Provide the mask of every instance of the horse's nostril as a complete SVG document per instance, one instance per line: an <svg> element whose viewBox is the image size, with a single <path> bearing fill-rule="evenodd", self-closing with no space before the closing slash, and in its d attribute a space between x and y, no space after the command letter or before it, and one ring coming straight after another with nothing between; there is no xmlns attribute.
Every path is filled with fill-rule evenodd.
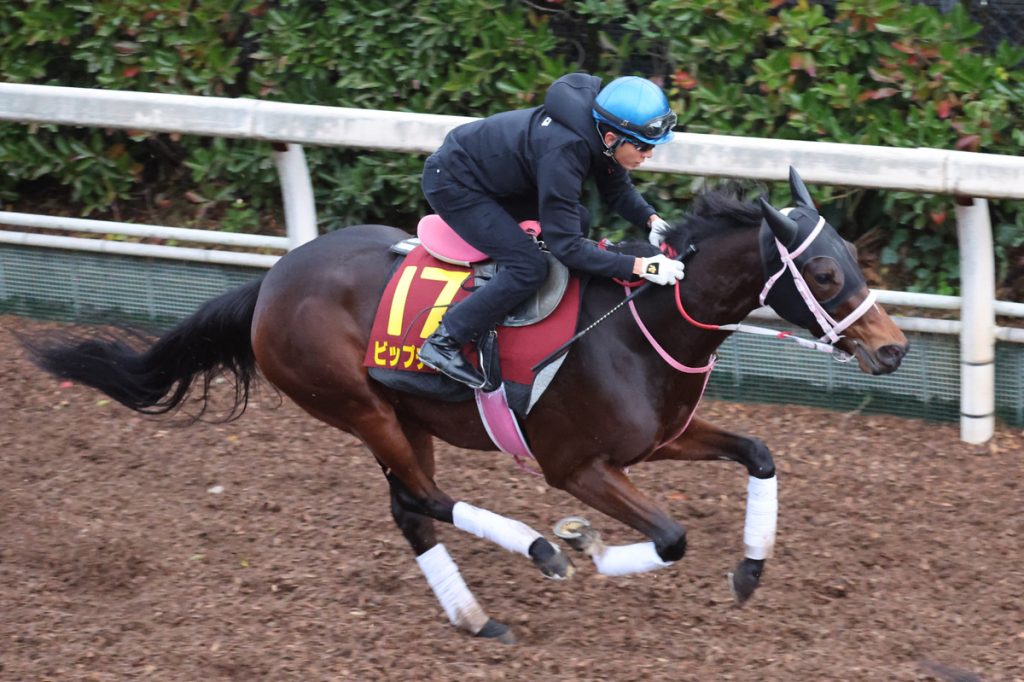
<svg viewBox="0 0 1024 682"><path fill-rule="evenodd" d="M888 366L897 366L901 361L905 355L907 350L906 346L898 344L889 344L879 349L878 354L881 360Z"/></svg>

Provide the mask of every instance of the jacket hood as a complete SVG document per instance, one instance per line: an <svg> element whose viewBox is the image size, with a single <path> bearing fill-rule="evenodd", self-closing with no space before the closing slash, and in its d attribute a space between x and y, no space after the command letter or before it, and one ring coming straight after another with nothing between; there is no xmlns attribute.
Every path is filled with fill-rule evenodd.
<svg viewBox="0 0 1024 682"><path fill-rule="evenodd" d="M592 105L602 86L602 82L598 77L583 73L575 73L561 77L550 86L545 97L544 109L554 120L571 130L582 138L600 145L600 140L597 133L592 112Z"/></svg>

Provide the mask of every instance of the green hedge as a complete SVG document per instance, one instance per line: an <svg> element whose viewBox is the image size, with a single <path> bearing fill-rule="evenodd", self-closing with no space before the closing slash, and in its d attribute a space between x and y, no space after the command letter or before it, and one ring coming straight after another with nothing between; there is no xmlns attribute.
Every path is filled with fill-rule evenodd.
<svg viewBox="0 0 1024 682"><path fill-rule="evenodd" d="M102 0L94 1L24 0L0 4L0 75L5 81L221 96L244 96L292 102L476 116L536 104L550 81L580 67L608 78L623 74L647 75L664 85L686 131L911 147L921 146L1020 155L1024 140L1019 121L1024 113L1024 50L1006 45L986 53L972 41L979 28L960 7L948 14L897 0L836 1L828 9L806 2L565 0L561 2L478 0L394 1L379 9L349 0L167 0ZM0 124L0 200L20 208L45 202L100 216L160 215L153 221L234 229L280 231L279 191L267 144L248 141L13 124ZM830 220L874 255L873 269L887 286L955 294L957 251L951 198L836 188L814 189ZM426 206L419 193L420 156L319 147L308 150L323 230L359 222L384 222L410 228ZM1024 250L1024 210L1015 202L991 202L1001 282L1010 283L1012 257ZM701 180L640 173L637 182L669 216L681 214ZM597 218L613 236L624 236L627 227L600 212Z"/></svg>

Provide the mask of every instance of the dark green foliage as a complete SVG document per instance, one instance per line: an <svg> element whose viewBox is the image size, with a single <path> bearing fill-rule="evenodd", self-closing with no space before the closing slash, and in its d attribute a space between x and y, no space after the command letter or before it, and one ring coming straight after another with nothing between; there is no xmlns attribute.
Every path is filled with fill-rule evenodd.
<svg viewBox="0 0 1024 682"><path fill-rule="evenodd" d="M203 2L136 0L77 2L20 0L0 4L0 75L5 81L201 95L242 96L313 104L479 116L531 104L555 78L572 69L548 29L548 19L518 2L445 0L393 2L379 8L343 0L207 0ZM251 141L104 131L0 123L0 200L22 204L38 196L79 206L84 214L106 215L164 198L176 199L191 191L193 200L213 208L182 217L181 225L239 215L237 198L253 210L280 213L279 189L268 144ZM331 229L356 222L384 222L414 226L414 217L427 209L417 183L423 158L361 150L326 148L309 150L322 228ZM62 196L54 195L54 184L65 189Z"/></svg>
<svg viewBox="0 0 1024 682"><path fill-rule="evenodd" d="M972 39L980 29L959 6L947 14L902 0L836 1L830 18L822 6L803 2L749 2L745 0L696 0L685 2L651 2L639 13L632 2L587 0L573 4L574 12L597 26L610 27L625 17L624 33L603 32L599 67L613 73L643 62L654 64L687 132L907 147L923 147L1021 155L1024 144L1020 122L1024 113L1024 49L1003 44L993 54L979 50ZM831 221L844 232L882 249L875 270L891 286L941 293L957 293L958 268L953 197L816 187L813 192ZM1008 255L1024 243L1024 215L1018 202L992 202L992 218L1002 279L1008 275ZM691 183L666 181L658 177L659 190L679 199L688 193ZM772 194L780 205L789 199L781 183Z"/></svg>
<svg viewBox="0 0 1024 682"><path fill-rule="evenodd" d="M582 66L606 78L630 73L651 77L665 86L686 130L692 132L909 147L928 147L1020 155L1024 142L1020 121L1024 112L1024 49L1005 45L985 52L972 42L979 29L959 6L948 14L900 0L863 0L826 3L732 0L575 1L449 0L358 3L347 0L101 0L97 1L16 0L0 4L0 75L5 81L221 96L244 96L303 103L474 116L536 104L551 80ZM279 193L268 145L249 141L78 129L0 124L0 200L22 205L40 195L100 216L170 202L188 193L206 208L181 217L177 224L213 222L238 230L258 216L280 216ZM830 220L874 255L873 267L888 286L955 294L958 269L953 198L816 186L814 192ZM420 156L353 149L308 148L322 230L359 222L385 222L410 228L426 206L419 192ZM991 202L1001 280L1012 279L1011 256L1024 252L1024 214L1018 202ZM702 180L640 173L636 181L668 218L679 217ZM598 210L595 220L614 236L626 235L629 227ZM788 199L782 185L772 190L781 205Z"/></svg>

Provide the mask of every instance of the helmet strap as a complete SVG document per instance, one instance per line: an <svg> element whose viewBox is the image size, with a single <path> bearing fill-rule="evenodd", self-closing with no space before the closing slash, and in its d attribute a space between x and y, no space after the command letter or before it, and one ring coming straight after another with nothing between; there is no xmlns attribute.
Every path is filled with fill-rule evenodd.
<svg viewBox="0 0 1024 682"><path fill-rule="evenodd" d="M600 137L603 148L604 146L603 154L609 158L618 165L618 162L614 155L616 151L626 140L625 136L619 133L612 133L616 135L616 140L609 146L605 141L605 134L601 129L600 123L594 122Z"/></svg>

